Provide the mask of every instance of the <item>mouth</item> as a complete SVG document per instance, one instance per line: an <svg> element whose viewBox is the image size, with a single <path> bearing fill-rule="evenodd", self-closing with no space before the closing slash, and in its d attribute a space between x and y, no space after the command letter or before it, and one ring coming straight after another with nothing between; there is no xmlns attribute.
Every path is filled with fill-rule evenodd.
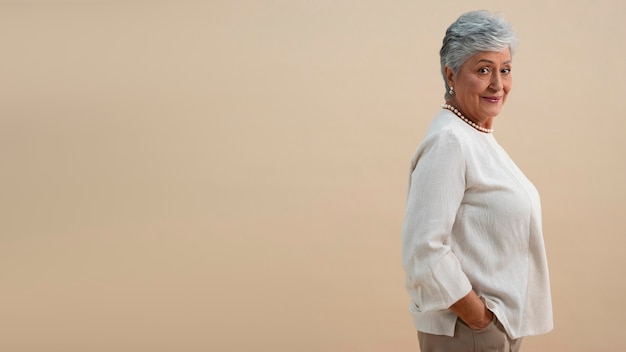
<svg viewBox="0 0 626 352"><path fill-rule="evenodd" d="M498 103L501 99L503 97L493 96L487 96L483 97L483 99L490 103Z"/></svg>

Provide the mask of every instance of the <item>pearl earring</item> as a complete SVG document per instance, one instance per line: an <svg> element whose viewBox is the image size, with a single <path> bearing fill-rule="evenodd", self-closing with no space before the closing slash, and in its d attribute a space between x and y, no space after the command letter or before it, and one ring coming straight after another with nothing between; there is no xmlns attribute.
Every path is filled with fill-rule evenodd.
<svg viewBox="0 0 626 352"><path fill-rule="evenodd" d="M449 88L449 93L450 95L454 95L454 88L452 87Z"/></svg>

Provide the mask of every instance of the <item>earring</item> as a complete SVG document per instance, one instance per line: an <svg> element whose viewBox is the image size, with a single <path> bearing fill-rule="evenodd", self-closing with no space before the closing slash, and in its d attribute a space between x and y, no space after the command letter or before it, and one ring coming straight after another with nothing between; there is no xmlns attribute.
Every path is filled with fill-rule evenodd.
<svg viewBox="0 0 626 352"><path fill-rule="evenodd" d="M454 95L454 88L452 87L449 88L449 93L450 95Z"/></svg>

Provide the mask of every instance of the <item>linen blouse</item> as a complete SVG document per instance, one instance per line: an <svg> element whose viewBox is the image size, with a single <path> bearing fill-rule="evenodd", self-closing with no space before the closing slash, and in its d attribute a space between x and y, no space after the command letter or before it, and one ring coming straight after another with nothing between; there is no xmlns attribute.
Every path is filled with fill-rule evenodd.
<svg viewBox="0 0 626 352"><path fill-rule="evenodd" d="M453 336L457 317L449 308L473 289L500 321L511 338L545 333L553 329L552 307L547 259L542 233L540 199L537 191L491 134L479 132L445 108L436 115L411 162L405 218L402 231L403 264L406 275L406 288L411 299L410 309L416 330L432 334Z"/></svg>

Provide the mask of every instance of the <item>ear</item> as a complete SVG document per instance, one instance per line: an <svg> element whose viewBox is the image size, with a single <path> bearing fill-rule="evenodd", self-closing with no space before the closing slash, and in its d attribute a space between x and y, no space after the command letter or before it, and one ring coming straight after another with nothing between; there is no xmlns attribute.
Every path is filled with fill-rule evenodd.
<svg viewBox="0 0 626 352"><path fill-rule="evenodd" d="M445 76L448 84L448 86L453 87L454 85L454 72L449 66L445 66L444 69Z"/></svg>

